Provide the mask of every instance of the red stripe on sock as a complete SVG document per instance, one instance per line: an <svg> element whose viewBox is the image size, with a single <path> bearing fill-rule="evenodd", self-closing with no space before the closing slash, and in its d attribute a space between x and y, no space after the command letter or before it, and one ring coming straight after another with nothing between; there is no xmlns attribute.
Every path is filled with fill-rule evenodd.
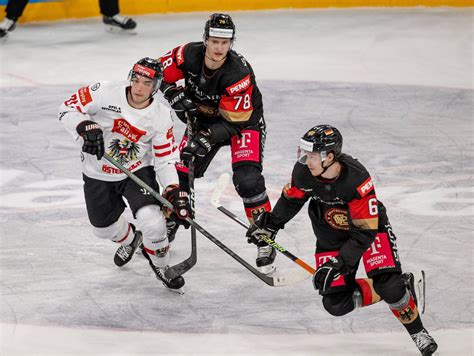
<svg viewBox="0 0 474 356"><path fill-rule="evenodd" d="M120 240L114 242L118 243L122 243L127 238L129 234L131 229L131 225L129 223L128 225L128 229L126 235Z"/></svg>
<svg viewBox="0 0 474 356"><path fill-rule="evenodd" d="M156 254L154 250L151 250L145 247L144 246L145 251L150 255L156 256Z"/></svg>

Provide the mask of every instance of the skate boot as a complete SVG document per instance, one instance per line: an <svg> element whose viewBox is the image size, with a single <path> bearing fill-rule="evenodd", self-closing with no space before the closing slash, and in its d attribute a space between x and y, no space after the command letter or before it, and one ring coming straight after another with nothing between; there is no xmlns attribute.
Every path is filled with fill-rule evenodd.
<svg viewBox="0 0 474 356"><path fill-rule="evenodd" d="M168 242L170 243L175 240L176 233L179 227L179 225L175 218L167 218L166 221L167 234Z"/></svg>
<svg viewBox="0 0 474 356"><path fill-rule="evenodd" d="M162 282L165 287L172 291L180 294L184 294L184 291L182 289L185 283L184 279L181 275L173 279L168 278L164 275L169 266L161 267L155 266L152 261L145 249L142 249L142 253L148 260L151 268L155 274L156 278Z"/></svg>
<svg viewBox="0 0 474 356"><path fill-rule="evenodd" d="M6 16L0 25L0 38L6 37L8 34L10 32L14 30L16 26L16 24L15 20L9 19Z"/></svg>
<svg viewBox="0 0 474 356"><path fill-rule="evenodd" d="M424 329L419 332L415 334L410 335L415 344L423 356L429 356L434 354L438 347L437 343L434 340L425 329Z"/></svg>
<svg viewBox="0 0 474 356"><path fill-rule="evenodd" d="M106 30L110 32L119 32L123 33L136 34L135 29L137 25L133 19L118 14L111 17L103 16L103 22L106 26Z"/></svg>
<svg viewBox="0 0 474 356"><path fill-rule="evenodd" d="M132 259L133 255L138 248L142 246L142 233L136 230L134 225L131 224L134 235L134 239L129 245L125 246L122 245L118 248L114 257L114 262L118 267L122 267L126 264Z"/></svg>
<svg viewBox="0 0 474 356"><path fill-rule="evenodd" d="M261 273L265 274L269 274L275 270L274 261L276 256L276 252L274 248L263 241L259 241L257 244L258 252L256 260L256 265Z"/></svg>

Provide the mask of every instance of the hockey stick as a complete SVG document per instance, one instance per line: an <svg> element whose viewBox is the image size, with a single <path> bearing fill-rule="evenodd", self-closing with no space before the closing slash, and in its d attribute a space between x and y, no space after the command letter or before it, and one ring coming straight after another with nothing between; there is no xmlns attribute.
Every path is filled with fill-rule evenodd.
<svg viewBox="0 0 474 356"><path fill-rule="evenodd" d="M105 153L104 158L116 167L122 171L131 179L138 185L146 190L163 205L173 211L173 205L167 200L161 196L161 195L122 165L113 158ZM175 265L168 268L165 273L165 277L172 279L176 278L180 276L189 270L195 265L197 261L196 254L196 241L192 239L191 251L191 255L187 259ZM151 261L148 256L149 263ZM188 220L189 218L185 219Z"/></svg>
<svg viewBox="0 0 474 356"><path fill-rule="evenodd" d="M190 194L190 204L194 220L195 218L195 202L194 179L194 162L195 161L191 160L188 165L188 182ZM197 261L197 251L196 232L196 228L193 226L191 226L191 256L186 260L189 260L188 264L192 263L193 266ZM193 131L191 121L188 117L187 124L187 130L188 142L192 139ZM166 270L165 275L166 277L170 278Z"/></svg>
<svg viewBox="0 0 474 356"><path fill-rule="evenodd" d="M233 213L224 207L220 203L220 198L229 181L229 176L227 173L223 173L219 178L215 189L211 197L211 203L220 211L243 227L247 229L249 228L248 224L242 220ZM308 272L312 275L317 271L312 267L288 251L282 246L277 243L273 240L264 235L261 235L261 239L265 242L273 247L278 251L290 259Z"/></svg>
<svg viewBox="0 0 474 356"><path fill-rule="evenodd" d="M296 283L294 282L296 281L280 276L271 277L261 273L247 262L208 232L192 219L188 217L185 220L193 227L219 247L253 274L269 286L283 286ZM120 163L110 156L105 153L104 158L113 165L124 172L124 173L138 185L146 190L162 204L169 209L173 209L172 204L134 174L131 172Z"/></svg>

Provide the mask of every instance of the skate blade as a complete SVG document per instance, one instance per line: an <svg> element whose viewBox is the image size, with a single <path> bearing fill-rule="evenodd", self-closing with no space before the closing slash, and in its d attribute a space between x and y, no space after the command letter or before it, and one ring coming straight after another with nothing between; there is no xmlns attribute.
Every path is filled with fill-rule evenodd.
<svg viewBox="0 0 474 356"><path fill-rule="evenodd" d="M180 294L178 295L183 295L185 294L184 287L182 287L178 289L172 289L166 286L167 285L163 283L163 284L167 290L173 293Z"/></svg>
<svg viewBox="0 0 474 356"><path fill-rule="evenodd" d="M117 34L138 35L135 29L126 30L118 27L116 26L109 25L105 25L105 28L106 32Z"/></svg>
<svg viewBox="0 0 474 356"><path fill-rule="evenodd" d="M257 268L258 271L263 274L268 275L272 273L276 270L276 266L274 264L270 264L272 265L269 265L258 267Z"/></svg>
<svg viewBox="0 0 474 356"><path fill-rule="evenodd" d="M420 314L424 314L425 310L426 302L425 304L426 298L426 294L425 296L426 291L425 282L425 272L422 270L419 272L414 273L414 279L415 289L418 299L418 309L420 313Z"/></svg>

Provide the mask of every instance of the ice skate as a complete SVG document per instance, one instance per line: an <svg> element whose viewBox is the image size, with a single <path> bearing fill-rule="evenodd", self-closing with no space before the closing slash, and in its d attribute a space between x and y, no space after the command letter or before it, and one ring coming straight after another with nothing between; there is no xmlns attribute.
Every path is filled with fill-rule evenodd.
<svg viewBox="0 0 474 356"><path fill-rule="evenodd" d="M276 256L276 252L274 248L266 243L261 241L257 244L258 252L256 260L256 265L261 273L265 274L269 274L273 272L276 268L274 265L274 261Z"/></svg>
<svg viewBox="0 0 474 356"><path fill-rule="evenodd" d="M5 17L1 24L0 25L0 39L4 39L5 40L8 36L9 32L13 31L14 30L16 26L16 22L6 17Z"/></svg>
<svg viewBox="0 0 474 356"><path fill-rule="evenodd" d="M107 32L118 33L125 33L134 35L138 33L135 30L137 25L135 21L128 17L122 16L117 14L111 17L103 16L103 23L105 24Z"/></svg>
<svg viewBox="0 0 474 356"><path fill-rule="evenodd" d="M134 226L132 225L133 230L135 235L133 241L129 245L125 246L122 245L118 248L114 257L114 262L118 267L122 267L126 264L132 259L133 255L142 244L142 234L140 231L136 231Z"/></svg>
<svg viewBox="0 0 474 356"><path fill-rule="evenodd" d="M175 292L179 294L184 294L183 287L185 283L183 276L179 276L173 279L168 278L164 275L169 266L161 267L155 266L147 252L143 248L142 250L143 255L148 259L150 266L155 274L156 278L162 282L164 286L170 290L170 291Z"/></svg>
<svg viewBox="0 0 474 356"><path fill-rule="evenodd" d="M437 343L434 340L425 329L424 329L419 332L415 334L410 335L415 344L423 356L429 356L434 354L438 347Z"/></svg>

